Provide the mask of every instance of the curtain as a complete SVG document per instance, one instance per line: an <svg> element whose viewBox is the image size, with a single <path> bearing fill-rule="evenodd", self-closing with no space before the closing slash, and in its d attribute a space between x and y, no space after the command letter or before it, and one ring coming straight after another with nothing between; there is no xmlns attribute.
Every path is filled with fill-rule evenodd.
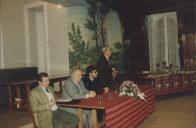
<svg viewBox="0 0 196 128"><path fill-rule="evenodd" d="M165 13L149 15L147 18L148 35L149 43L149 48L150 66L150 70L152 71L156 69L156 65L159 63L166 62L167 66L170 64L172 64L178 66L179 66L178 38L177 18L176 13L177 12L171 12L169 13Z"/></svg>

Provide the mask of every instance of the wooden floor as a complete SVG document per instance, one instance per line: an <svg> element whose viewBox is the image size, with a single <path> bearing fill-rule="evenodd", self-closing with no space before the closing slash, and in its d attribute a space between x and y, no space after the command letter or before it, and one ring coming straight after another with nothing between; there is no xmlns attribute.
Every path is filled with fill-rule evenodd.
<svg viewBox="0 0 196 128"><path fill-rule="evenodd" d="M162 98L158 100L157 99L156 107L156 111L141 124L138 128L196 128L196 98L192 95L183 95L181 96L173 96L169 98ZM5 112L0 112L0 128L33 128L32 121L31 119L27 118L27 114L23 112L15 112L15 117L11 120L9 120L7 113L7 112L3 111Z"/></svg>
<svg viewBox="0 0 196 128"><path fill-rule="evenodd" d="M0 128L33 128L33 125L32 120L30 117L29 119L26 112L15 111L14 113L14 117L11 119L9 119L8 114L8 112L6 111L1 111L0 114Z"/></svg>
<svg viewBox="0 0 196 128"><path fill-rule="evenodd" d="M196 128L196 97L195 97L192 95L185 95L181 96L166 98L157 100L156 107L156 111L139 126L139 128Z"/></svg>

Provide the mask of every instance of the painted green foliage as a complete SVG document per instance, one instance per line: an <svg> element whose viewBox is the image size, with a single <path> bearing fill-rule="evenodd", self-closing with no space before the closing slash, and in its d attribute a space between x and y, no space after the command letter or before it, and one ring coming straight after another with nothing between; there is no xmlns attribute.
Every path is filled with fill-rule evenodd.
<svg viewBox="0 0 196 128"><path fill-rule="evenodd" d="M69 50L69 55L70 65L71 69L73 66L77 66L82 68L84 64L88 63L88 55L89 43L84 41L82 38L81 32L79 26L75 27L74 23L72 23L72 31L68 33L69 38L71 46L72 46L72 49Z"/></svg>
<svg viewBox="0 0 196 128"><path fill-rule="evenodd" d="M124 72L123 71L123 54L122 53L123 47L121 42L118 42L113 44L115 49L113 53L112 54L111 61L113 65L117 68L120 73Z"/></svg>
<svg viewBox="0 0 196 128"><path fill-rule="evenodd" d="M106 30L104 26L104 19L108 12L109 12L109 8L105 5L99 0L85 0L87 4L88 16L90 16L86 19L85 28L89 29L92 33L93 31L92 38L95 42L96 50L97 50L97 54L100 55L102 46L103 47L106 46Z"/></svg>
<svg viewBox="0 0 196 128"><path fill-rule="evenodd" d="M100 0L86 0L87 4L88 16L90 16L86 19L85 28L92 32L92 38L94 41L95 45L91 47L89 47L89 42L85 42L82 38L82 34L81 34L79 26L75 27L74 23L72 23L72 28L71 32L68 33L69 38L72 49L71 48L69 52L70 64L70 68L77 66L78 67L82 68L83 70L89 65L96 65L98 59L101 54L101 48L105 46L106 46L106 30L104 27L104 19L106 15L109 11L109 8L100 2ZM122 43L118 42L114 44L114 46L115 50L114 50L111 61L117 67L119 71L122 71Z"/></svg>

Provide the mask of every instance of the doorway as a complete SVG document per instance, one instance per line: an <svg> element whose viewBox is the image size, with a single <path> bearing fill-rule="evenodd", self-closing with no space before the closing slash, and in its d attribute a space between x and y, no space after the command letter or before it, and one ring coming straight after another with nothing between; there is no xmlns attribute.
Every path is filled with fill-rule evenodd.
<svg viewBox="0 0 196 128"><path fill-rule="evenodd" d="M48 30L47 27L47 4L41 1L37 1L39 2L36 2L25 5L25 11L24 9L25 17L25 27L26 51L26 58L27 66L34 66L38 67L38 72L48 72L50 75L49 60L49 49L47 43L48 40L47 35Z"/></svg>
<svg viewBox="0 0 196 128"><path fill-rule="evenodd" d="M38 62L37 60L38 71L40 72L44 72L48 71L46 69L47 64L46 66L46 53L44 33L44 24L43 11L35 11L35 20L36 34L37 50L37 54Z"/></svg>

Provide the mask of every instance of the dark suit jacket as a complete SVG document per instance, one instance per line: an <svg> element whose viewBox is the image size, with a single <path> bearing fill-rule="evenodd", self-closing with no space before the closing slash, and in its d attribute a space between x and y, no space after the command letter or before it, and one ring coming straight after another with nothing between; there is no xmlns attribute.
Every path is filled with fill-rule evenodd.
<svg viewBox="0 0 196 128"><path fill-rule="evenodd" d="M82 80L86 89L90 91L94 91L98 94L105 92L104 91L101 85L98 80L99 79L94 79L93 81L87 76L86 76L82 78Z"/></svg>
<svg viewBox="0 0 196 128"><path fill-rule="evenodd" d="M114 90L119 89L119 87L122 82L122 78L121 77L117 75L115 78L113 78L111 89Z"/></svg>
<svg viewBox="0 0 196 128"><path fill-rule="evenodd" d="M112 77L112 67L111 63L109 63L107 59L106 60L105 56L102 55L99 59L97 63L97 68L99 75L99 81L103 87L107 87L106 86L110 87L112 84L112 80L113 82Z"/></svg>

